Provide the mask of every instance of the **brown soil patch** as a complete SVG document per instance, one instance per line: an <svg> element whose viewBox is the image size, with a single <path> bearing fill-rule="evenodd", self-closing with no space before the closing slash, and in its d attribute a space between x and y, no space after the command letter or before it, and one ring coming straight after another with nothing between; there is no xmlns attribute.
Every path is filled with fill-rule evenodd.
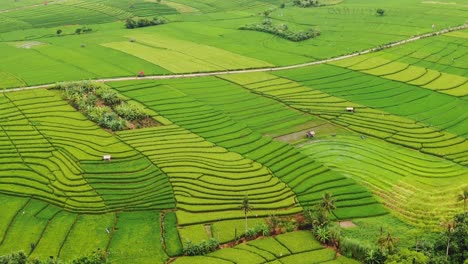
<svg viewBox="0 0 468 264"><path fill-rule="evenodd" d="M342 221L340 222L339 223L340 227L344 228L348 228L357 227L357 225L356 225L351 221Z"/></svg>

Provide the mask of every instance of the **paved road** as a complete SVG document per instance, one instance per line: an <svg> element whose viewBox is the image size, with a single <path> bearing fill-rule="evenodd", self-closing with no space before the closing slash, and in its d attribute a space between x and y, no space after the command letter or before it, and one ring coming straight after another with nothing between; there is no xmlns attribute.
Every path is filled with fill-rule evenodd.
<svg viewBox="0 0 468 264"><path fill-rule="evenodd" d="M161 75L157 75L141 77L121 77L97 79L91 81L100 82L114 82L134 80L157 80L170 79L191 78L211 76L233 74L234 74L277 71L300 68L310 66L322 64L330 62L342 60L357 56L374 52L384 49L386 49L416 41L420 39L439 35L454 31L466 29L468 28L468 24L463 24L465 25L445 29L435 32L420 35L396 42L369 49L362 51L327 59L316 61L293 65L263 68L257 68L241 70L232 70L209 72L205 72L181 74ZM48 84L33 86L13 88L5 90L3 92L8 92L53 87L55 83L53 84Z"/></svg>

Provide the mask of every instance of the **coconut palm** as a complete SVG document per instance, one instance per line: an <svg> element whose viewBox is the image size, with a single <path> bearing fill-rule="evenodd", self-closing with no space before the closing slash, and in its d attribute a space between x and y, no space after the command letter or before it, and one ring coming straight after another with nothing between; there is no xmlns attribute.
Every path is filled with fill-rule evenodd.
<svg viewBox="0 0 468 264"><path fill-rule="evenodd" d="M242 205L240 207L243 212L244 212L245 218L245 231L246 233L248 229L247 216L248 212L252 210L252 206L250 205L248 195L246 195L243 200Z"/></svg>
<svg viewBox="0 0 468 264"><path fill-rule="evenodd" d="M468 189L465 189L462 193L457 195L457 201L463 201L464 205L464 212L466 212L466 207L468 200Z"/></svg>
<svg viewBox="0 0 468 264"><path fill-rule="evenodd" d="M447 241L446 254L447 260L448 258L449 250L450 246L451 236L455 229L456 224L454 220L452 219L443 219L441 223L440 224L445 230L445 232L447 236Z"/></svg>
<svg viewBox="0 0 468 264"><path fill-rule="evenodd" d="M330 213L335 209L336 209L335 202L335 200L331 194L327 192L325 192L322 197L322 200L320 204L320 208L325 211L325 212Z"/></svg>
<svg viewBox="0 0 468 264"><path fill-rule="evenodd" d="M391 236L390 232L387 232L387 236L381 236L378 241L378 243L382 251L385 250L386 250L391 253L394 250L395 246L395 245L398 241L398 239Z"/></svg>

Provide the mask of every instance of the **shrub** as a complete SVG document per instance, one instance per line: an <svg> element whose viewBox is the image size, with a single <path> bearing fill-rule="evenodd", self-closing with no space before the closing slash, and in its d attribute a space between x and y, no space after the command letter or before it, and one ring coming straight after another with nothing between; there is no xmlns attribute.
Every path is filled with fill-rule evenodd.
<svg viewBox="0 0 468 264"><path fill-rule="evenodd" d="M255 228L257 234L261 234L263 236L270 236L270 228L266 223L262 223L262 224L257 225Z"/></svg>
<svg viewBox="0 0 468 264"><path fill-rule="evenodd" d="M345 238L341 240L340 249L341 254L347 257L355 258L356 259L361 261L365 261L367 255L372 249L374 253L378 250L368 245L363 244L362 241L357 240L349 238Z"/></svg>
<svg viewBox="0 0 468 264"><path fill-rule="evenodd" d="M98 121L99 124L104 127L116 131L122 130L126 128L126 124L125 120L121 118L116 114L113 112L105 112L100 118Z"/></svg>
<svg viewBox="0 0 468 264"><path fill-rule="evenodd" d="M291 219L287 219L287 220L282 222L283 227L286 232L291 232L295 230L296 229L296 225Z"/></svg>
<svg viewBox="0 0 468 264"><path fill-rule="evenodd" d="M91 106L93 107L88 107L85 112L88 118L93 121L96 122L98 122L104 114L105 113L112 112L112 111L109 107L105 106L103 107L97 106Z"/></svg>
<svg viewBox="0 0 468 264"><path fill-rule="evenodd" d="M87 93L87 94L82 95L84 96L74 98L75 101L78 108L78 109L83 110L85 110L95 105L97 100L97 96L91 93Z"/></svg>
<svg viewBox="0 0 468 264"><path fill-rule="evenodd" d="M204 240L199 244L195 244L188 240L184 246L183 250L184 254L189 256L204 255L214 251L219 247L219 241L214 238L212 238L208 240L209 241Z"/></svg>
<svg viewBox="0 0 468 264"><path fill-rule="evenodd" d="M164 24L167 22L164 19L155 17L151 20L147 18L140 18L136 19L132 18L128 18L125 23L125 27L128 29L132 29L135 28L152 26Z"/></svg>
<svg viewBox="0 0 468 264"><path fill-rule="evenodd" d="M107 256L106 252L99 249L98 250L92 253L91 255L83 257L76 259L71 262L73 264L102 264L107 263Z"/></svg>
<svg viewBox="0 0 468 264"><path fill-rule="evenodd" d="M274 215L270 215L269 217L266 221L271 231L271 232L276 233L277 230L281 221L280 220L278 216Z"/></svg>
<svg viewBox="0 0 468 264"><path fill-rule="evenodd" d="M244 26L239 28L241 30L250 30L263 32L273 34L285 39L292 41L297 42L309 39L314 38L320 35L320 32L314 29L310 29L306 31L298 32L294 32L288 29L287 25L283 24L278 26L271 25L271 23L265 23L260 24L252 24Z"/></svg>
<svg viewBox="0 0 468 264"><path fill-rule="evenodd" d="M399 253L393 254L388 256L387 259L385 263L392 264L404 263L413 264L425 264L429 262L429 258L422 253L421 252L411 251L407 249L403 249L398 252Z"/></svg>
<svg viewBox="0 0 468 264"><path fill-rule="evenodd" d="M26 264L27 262L27 257L24 252L20 251L20 252L9 254L11 255L1 256L0 257L0 264Z"/></svg>
<svg viewBox="0 0 468 264"><path fill-rule="evenodd" d="M119 96L117 92L111 89L106 87L107 88L101 88L96 91L96 93L105 103L109 105L113 105L117 104L121 102L121 98Z"/></svg>
<svg viewBox="0 0 468 264"><path fill-rule="evenodd" d="M305 8L306 7L315 7L319 6L319 1L317 0L294 0L293 3L293 5Z"/></svg>
<svg viewBox="0 0 468 264"><path fill-rule="evenodd" d="M319 226L314 229L314 234L316 239L320 242L324 244L329 242L330 240L330 232L327 227Z"/></svg>
<svg viewBox="0 0 468 264"><path fill-rule="evenodd" d="M128 127L126 122L138 120L143 122L135 124L138 126L145 126L145 124L151 125L152 120L148 120L149 115L145 112L144 108L134 103L128 103L124 102L118 93L109 87L100 87L95 83L88 81L82 81L84 82L62 83L58 83L55 87L63 91L63 96L71 104L85 115L91 120L97 123L102 127L111 129L114 131L122 130ZM106 106L100 106L103 102Z"/></svg>
<svg viewBox="0 0 468 264"><path fill-rule="evenodd" d="M248 229L247 229L245 233L245 237L249 239L255 238L257 235L257 230L254 228L250 228Z"/></svg>
<svg viewBox="0 0 468 264"><path fill-rule="evenodd" d="M114 108L114 111L120 116L127 120L131 121L138 120L142 120L148 117L144 110L141 106L135 104L122 102L122 103Z"/></svg>

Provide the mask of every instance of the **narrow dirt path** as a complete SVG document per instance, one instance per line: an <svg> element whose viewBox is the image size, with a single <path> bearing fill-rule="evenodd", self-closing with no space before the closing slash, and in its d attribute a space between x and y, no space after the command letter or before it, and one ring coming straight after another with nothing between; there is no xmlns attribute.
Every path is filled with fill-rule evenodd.
<svg viewBox="0 0 468 264"><path fill-rule="evenodd" d="M286 66L282 66L263 68L256 68L241 70L232 70L208 72L172 74L164 75L156 75L141 77L121 77L97 79L91 81L100 82L114 82L136 80L158 80L171 79L192 78L212 76L232 74L252 73L259 72L268 72L277 71L300 68L309 66L318 65L350 58L361 55L379 51L384 49L388 49L393 47L402 45L425 38L432 37L451 32L466 29L468 28L468 24L449 28L434 32L418 35L407 39L392 43L383 45L365 50L328 59ZM53 87L52 86L56 84L46 84L42 85L13 88L8 88L2 92L9 92Z"/></svg>

